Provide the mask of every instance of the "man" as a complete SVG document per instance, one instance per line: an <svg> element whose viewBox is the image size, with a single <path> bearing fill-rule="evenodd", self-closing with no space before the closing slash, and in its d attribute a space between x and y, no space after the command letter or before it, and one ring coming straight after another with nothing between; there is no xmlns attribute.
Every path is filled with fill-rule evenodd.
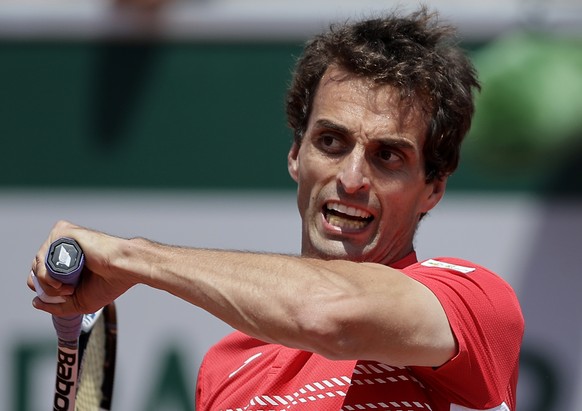
<svg viewBox="0 0 582 411"><path fill-rule="evenodd" d="M54 228L33 262L32 269L48 294L64 296L64 303L47 304L35 297L34 306L57 315L94 311L139 283L166 291L208 311L238 330L212 348L201 365L197 390L197 410L357 410L364 409L411 410L515 410L515 394L523 320L516 297L505 281L481 266L454 258L438 258L417 263L412 241L420 220L443 198L447 178L457 166L461 141L469 128L473 110L472 93L479 88L472 65L451 42L452 29L436 25L436 17L423 9L407 17L393 16L337 26L310 42L299 62L289 94L287 112L295 137L288 156L288 171L298 185L298 206L302 220L302 257L173 247L141 239L120 239L60 221ZM60 237L73 237L86 252L86 270L76 290L47 277L43 260L50 243Z"/></svg>

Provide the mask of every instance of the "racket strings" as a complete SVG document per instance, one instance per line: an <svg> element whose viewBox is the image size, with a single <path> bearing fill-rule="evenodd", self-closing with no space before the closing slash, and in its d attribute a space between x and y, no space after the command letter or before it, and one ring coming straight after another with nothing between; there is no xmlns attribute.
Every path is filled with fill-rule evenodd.
<svg viewBox="0 0 582 411"><path fill-rule="evenodd" d="M100 316L90 333L86 346L83 352L79 372L75 411L97 411L101 409L101 403L103 395L102 391L102 387L105 376L105 372L104 365L106 361L106 330L103 316Z"/></svg>
<svg viewBox="0 0 582 411"><path fill-rule="evenodd" d="M112 303L105 307L90 328L83 332L79 340L79 354L80 362L75 411L107 411L111 410L115 371L117 338L117 319L115 303Z"/></svg>

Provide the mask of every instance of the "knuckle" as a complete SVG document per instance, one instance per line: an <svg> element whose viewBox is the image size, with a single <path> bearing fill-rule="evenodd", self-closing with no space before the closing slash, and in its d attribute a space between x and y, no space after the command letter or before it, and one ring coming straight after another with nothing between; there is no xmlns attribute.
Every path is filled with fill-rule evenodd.
<svg viewBox="0 0 582 411"><path fill-rule="evenodd" d="M37 273L39 266L42 266L42 256L41 258L40 254L37 254L33 260L32 268L33 272Z"/></svg>

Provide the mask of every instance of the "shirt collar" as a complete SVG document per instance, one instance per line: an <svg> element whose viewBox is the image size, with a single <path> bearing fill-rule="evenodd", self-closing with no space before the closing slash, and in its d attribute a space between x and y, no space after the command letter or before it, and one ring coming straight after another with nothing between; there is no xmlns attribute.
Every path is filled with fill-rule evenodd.
<svg viewBox="0 0 582 411"><path fill-rule="evenodd" d="M417 256L415 251L412 251L401 259L389 265L392 268L398 269L402 269L407 267L417 262Z"/></svg>

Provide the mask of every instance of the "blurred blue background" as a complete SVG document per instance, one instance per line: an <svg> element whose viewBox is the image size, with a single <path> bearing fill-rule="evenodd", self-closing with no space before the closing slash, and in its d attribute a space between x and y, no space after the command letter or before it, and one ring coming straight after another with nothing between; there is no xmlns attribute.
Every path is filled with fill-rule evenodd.
<svg viewBox="0 0 582 411"><path fill-rule="evenodd" d="M54 337L48 317L31 309L31 296L24 283L32 257L53 223L60 217L123 236L146 236L161 241L196 246L298 253L300 235L292 185L285 166L291 134L285 125L284 98L294 62L305 40L337 19L357 18L397 7L408 11L414 6L390 1L322 1L211 0L19 1L0 2L0 243L4 262L0 325L0 408L18 411L45 410L52 394ZM582 326L580 322L582 279L578 255L582 240L582 6L579 1L492 1L479 5L443 0L424 2L458 27L461 44L473 58L483 84L473 128L464 146L461 167L451 178L446 198L421 227L416 244L421 258L447 254L472 259L496 270L516 288L527 320L519 392L519 411L579 411L582 407ZM206 348L230 329L207 315L173 298L139 288L120 298L120 368L116 387L115 410L192 410L197 366Z"/></svg>

